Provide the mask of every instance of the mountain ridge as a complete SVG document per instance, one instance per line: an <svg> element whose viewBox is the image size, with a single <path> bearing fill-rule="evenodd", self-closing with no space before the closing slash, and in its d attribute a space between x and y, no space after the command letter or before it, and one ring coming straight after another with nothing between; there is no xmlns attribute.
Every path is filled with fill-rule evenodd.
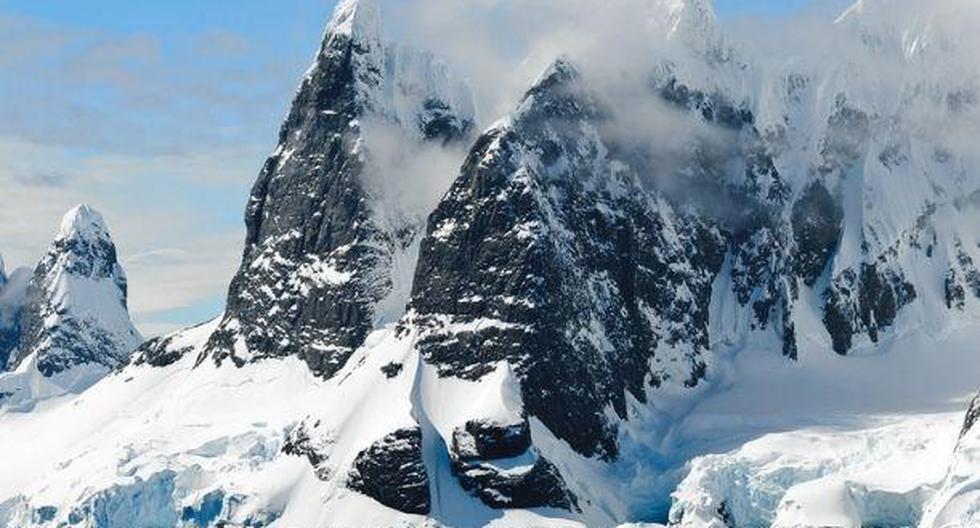
<svg viewBox="0 0 980 528"><path fill-rule="evenodd" d="M0 525L41 526L72 519L112 528L154 519L166 525L329 526L388 525L611 525L634 520L669 521L676 526L798 525L831 523L913 525L936 519L970 519L958 505L972 506L974 403L954 449L944 450L949 417L916 416L905 423L881 423L879 413L922 397L921 412L945 411L976 369L968 354L980 317L980 240L972 226L980 211L972 153L932 127L937 120L956 125L977 115L968 87L928 82L934 72L914 70L877 98L880 81L860 70L864 55L815 71L795 63L770 69L722 35L708 1L660 2L671 30L657 36L680 45L614 79L578 56L555 59L507 115L477 135L475 107L436 56L386 43L375 1L344 0L338 7L248 202L246 246L225 314L209 323L144 343L126 364L78 398L55 402L31 424L66 421L65 439L49 439L33 469L19 461L10 484L0 483ZM429 151L454 156L462 157L410 207L388 184L423 185L424 171L407 170L406 160ZM906 483L874 478L897 467L904 457L917 462ZM104 230L95 220L63 229L64 240ZM33 429L12 428L0 447L14 449ZM911 69L915 64L871 46L871 56ZM932 468L949 462L949 479L935 491ZM840 39L867 35L840 21L832 29ZM93 483L82 496L65 492L78 479ZM40 475L65 458L62 474Z"/></svg>

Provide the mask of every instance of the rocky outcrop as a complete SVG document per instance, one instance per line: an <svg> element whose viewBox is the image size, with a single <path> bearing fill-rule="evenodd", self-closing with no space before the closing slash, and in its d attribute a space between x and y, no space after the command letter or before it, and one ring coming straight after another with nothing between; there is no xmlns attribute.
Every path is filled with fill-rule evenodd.
<svg viewBox="0 0 980 528"><path fill-rule="evenodd" d="M424 515L430 512L431 504L428 475L422 457L422 433L420 428L407 428L393 432L358 454L348 478L348 487L372 498L386 506L405 513Z"/></svg>
<svg viewBox="0 0 980 528"><path fill-rule="evenodd" d="M299 356L320 376L329 377L336 373L379 321L377 306L398 290L392 270L395 257L412 252L425 217L389 219L367 178L380 169L372 160L370 126L394 132L396 144L451 143L466 137L473 123L473 108L467 92L431 55L388 45L382 39L378 10L373 0L346 0L337 7L314 66L303 81L281 130L278 149L267 161L252 190L246 213L247 235L243 262L229 289L226 314L201 358L210 357L218 364L227 359L238 365L264 358Z"/></svg>
<svg viewBox="0 0 980 528"><path fill-rule="evenodd" d="M30 356L36 358L37 368L46 378L80 365L95 365L110 370L124 363L142 339L130 320L127 305L127 279L118 259L116 249L101 214L82 204L66 214L54 243L35 269L27 291L27 297L21 320L21 333L13 363L19 364Z"/></svg>
<svg viewBox="0 0 980 528"><path fill-rule="evenodd" d="M846 354L852 347L854 334L866 334L873 343L878 343L880 332L893 324L900 309L915 300L916 294L914 286L906 280L899 270L889 266L888 259L882 259L878 263L862 266L859 273L849 269L840 274L826 293L824 323L832 339L834 350L839 354Z"/></svg>
<svg viewBox="0 0 980 528"><path fill-rule="evenodd" d="M530 427L527 420L511 425L500 425L481 420L473 420L454 431L452 445L450 453L453 471L464 490L470 492L488 506L499 509L548 507L574 511L578 509L577 499L567 488L559 470L532 447Z"/></svg>
<svg viewBox="0 0 980 528"><path fill-rule="evenodd" d="M980 394L978 394L972 401L964 419L964 422L960 434L961 439L972 431L980 419Z"/></svg>
<svg viewBox="0 0 980 528"><path fill-rule="evenodd" d="M832 257L842 235L843 223L843 211L838 200L833 197L822 182L817 181L810 184L792 207L792 228L795 245L795 273L803 279L807 286L813 286L825 270Z"/></svg>
<svg viewBox="0 0 980 528"><path fill-rule="evenodd" d="M532 466L515 469L508 467L499 467L488 461L482 462L453 460L453 470L463 489L473 494L489 507L498 509L531 508L549 507L569 511L579 511L577 499L567 488L559 471L552 463L539 455L532 457Z"/></svg>
<svg viewBox="0 0 980 528"><path fill-rule="evenodd" d="M499 425L483 420L470 420L462 427L456 429L453 433L451 453L457 460L490 460L512 458L524 454L531 446L531 437L530 426L526 420L514 425Z"/></svg>

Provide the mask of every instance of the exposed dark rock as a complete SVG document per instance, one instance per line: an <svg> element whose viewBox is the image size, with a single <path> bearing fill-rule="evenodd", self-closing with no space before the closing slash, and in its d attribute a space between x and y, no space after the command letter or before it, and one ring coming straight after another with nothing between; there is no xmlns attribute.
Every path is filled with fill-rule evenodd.
<svg viewBox="0 0 980 528"><path fill-rule="evenodd" d="M734 517L730 511L729 506L727 501L722 501L717 513L724 526L728 528L736 528L736 525Z"/></svg>
<svg viewBox="0 0 980 528"><path fill-rule="evenodd" d="M453 470L463 488L477 497L488 506L499 509L551 507L571 511L579 511L577 499L566 487L559 471L554 465L539 455L533 465L525 471L502 470L491 463L453 461Z"/></svg>
<svg viewBox="0 0 980 528"><path fill-rule="evenodd" d="M792 211L792 229L796 245L795 258L795 270L808 286L812 286L824 271L840 241L843 229L843 208L821 182L813 182L794 205Z"/></svg>
<svg viewBox="0 0 980 528"><path fill-rule="evenodd" d="M473 124L467 112L438 95L447 90L425 88L426 83L450 84L442 67L429 55L388 46L379 32L378 14L373 3L365 3L336 14L313 67L303 82L280 132L278 149L267 161L253 187L246 211L247 234L242 264L230 287L225 317L199 359L212 358L217 364L229 359L238 365L268 358L296 356L305 361L314 373L327 379L339 371L375 325L376 307L392 290L391 255L410 246L421 226L387 226L377 220L376 201L364 179L371 167L371 154L364 145L364 121L380 122L404 133L404 141L457 141L466 137ZM389 97L423 97L413 111L385 102ZM430 77L404 80L398 75L421 70Z"/></svg>
<svg viewBox="0 0 980 528"><path fill-rule="evenodd" d="M707 94L703 92L689 87L680 82L675 78L670 78L659 89L660 95L667 101L677 106L699 112L705 121L714 123L732 130L740 130L745 126L752 123L754 119L752 112L745 106L737 106L728 101L725 96L719 93Z"/></svg>
<svg viewBox="0 0 980 528"><path fill-rule="evenodd" d="M419 428L397 430L358 454L348 479L348 487L372 498L384 505L404 513L424 515L430 513L431 505L428 476L422 457L422 434Z"/></svg>
<svg viewBox="0 0 980 528"><path fill-rule="evenodd" d="M961 438L971 431L980 419L980 393L972 401L965 418L960 435Z"/></svg>
<svg viewBox="0 0 980 528"><path fill-rule="evenodd" d="M965 290L959 280L955 270L951 269L947 271L944 283L944 290L946 303L947 307L951 309L955 308L961 310L965 308Z"/></svg>
<svg viewBox="0 0 980 528"><path fill-rule="evenodd" d="M867 333L872 342L877 343L880 331L892 325L899 310L914 300L917 296L913 285L905 280L901 272L891 268L884 260L875 264L863 265L859 275L852 270L846 270L837 277L826 295L824 323L832 338L834 351L842 355L847 354L853 345L853 336L858 333Z"/></svg>
<svg viewBox="0 0 980 528"><path fill-rule="evenodd" d="M33 522L36 524L44 524L53 521L57 514L58 510L55 506L42 506L33 510Z"/></svg>
<svg viewBox="0 0 980 528"><path fill-rule="evenodd" d="M154 367L165 367L174 364L184 357L189 352L193 351L193 346L188 346L182 347L178 346L174 346L174 341L178 336L173 335L154 338L147 341L138 348L133 354L131 364L136 365L148 365Z"/></svg>
<svg viewBox="0 0 980 528"><path fill-rule="evenodd" d="M423 240L411 307L416 317L408 322L422 327L419 351L444 374L475 380L494 370L500 361L509 361L521 381L524 408L583 455L616 456L616 427L605 418L608 405L626 418L626 392L644 402L647 387L669 382L693 387L705 375L701 354L708 349L707 321L712 282L723 261L724 244L718 231L700 222L682 217L642 188L635 173L601 154L607 149L598 135L604 111L579 86L577 71L560 61L528 94L512 124L488 131L475 145L454 185L429 220L428 236Z"/></svg>
<svg viewBox="0 0 980 528"><path fill-rule="evenodd" d="M453 432L452 449L452 455L462 461L479 460L492 460L516 457L528 451L531 446L531 436L529 423L525 420L520 423L511 425L498 425L482 421L470 421L463 427Z"/></svg>
<svg viewBox="0 0 980 528"><path fill-rule="evenodd" d="M973 259L964 249L961 242L957 241L956 245L957 255L957 262L963 274L964 280L966 284L975 297L980 298L980 273L974 263Z"/></svg>
<svg viewBox="0 0 980 528"><path fill-rule="evenodd" d="M381 367L381 371L385 374L388 379L391 379L396 377L402 372L404 367L402 363L391 362Z"/></svg>
<svg viewBox="0 0 980 528"><path fill-rule="evenodd" d="M577 509L577 499L567 488L561 475L556 467L538 454L532 447L530 425L527 420L512 425L501 425L482 420L473 420L454 431L450 453L453 471L463 488L492 508L518 508L551 507L569 510Z"/></svg>

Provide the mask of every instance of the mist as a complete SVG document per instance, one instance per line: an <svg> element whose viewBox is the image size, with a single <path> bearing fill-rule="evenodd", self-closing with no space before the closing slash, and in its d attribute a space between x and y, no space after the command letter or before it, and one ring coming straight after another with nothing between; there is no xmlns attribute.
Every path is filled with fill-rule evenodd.
<svg viewBox="0 0 980 528"><path fill-rule="evenodd" d="M510 113L537 76L560 55L568 58L580 70L590 90L608 107L611 120L603 126L606 136L632 155L644 157L645 179L662 190L691 194L677 174L685 165L692 144L717 159L738 153L739 132L701 121L655 94L657 81L671 75L708 95L724 92L730 104L752 111L753 125L760 133L781 133L796 128L815 137L796 137L799 152L785 171L798 175L810 172L820 146L816 138L827 126L826 117L840 97L870 117L873 137L886 138L899 128L912 138L956 153L968 166L978 161L974 146L980 134L978 105L980 74L973 52L980 48L980 4L969 1L869 0L844 9L825 2L792 14L716 17L707 2L691 1L685 13L680 0L554 0L421 0L387 4L387 17L398 21L393 39L433 51L474 88L481 128ZM786 90L790 78L805 79L809 99L788 115ZM737 162L717 165L717 180L739 171ZM724 201L706 206L722 217L732 205ZM457 154L435 156L447 165Z"/></svg>

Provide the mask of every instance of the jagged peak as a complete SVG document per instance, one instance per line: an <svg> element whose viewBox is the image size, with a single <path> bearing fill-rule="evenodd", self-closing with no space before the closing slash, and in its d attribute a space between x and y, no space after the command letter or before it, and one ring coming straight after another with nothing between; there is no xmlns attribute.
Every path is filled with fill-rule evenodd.
<svg viewBox="0 0 980 528"><path fill-rule="evenodd" d="M564 55L560 55L545 68L536 80L532 84L532 91L541 87L562 83L574 80L580 77L579 70L568 56Z"/></svg>
<svg viewBox="0 0 980 528"><path fill-rule="evenodd" d="M692 38L696 36L704 36L713 34L717 28L717 17L713 5L710 0L659 0L660 7L665 10L667 15L669 35L684 38Z"/></svg>
<svg viewBox="0 0 980 528"><path fill-rule="evenodd" d="M104 218L97 210L86 204L80 204L70 210L63 216L56 239L60 240L75 239L79 238L89 240L110 239L109 233Z"/></svg>
<svg viewBox="0 0 980 528"><path fill-rule="evenodd" d="M328 36L341 35L355 38L362 37L379 37L381 32L381 22L380 9L376 0L342 0L335 9L327 30Z"/></svg>

